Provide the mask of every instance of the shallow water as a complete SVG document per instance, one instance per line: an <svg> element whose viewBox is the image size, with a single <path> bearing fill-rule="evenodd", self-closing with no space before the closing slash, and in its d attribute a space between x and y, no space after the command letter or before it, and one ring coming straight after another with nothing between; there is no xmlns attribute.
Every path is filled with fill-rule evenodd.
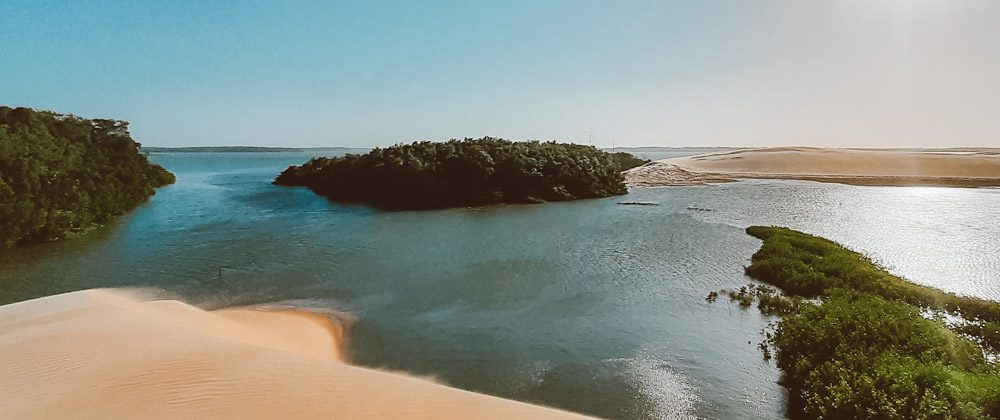
<svg viewBox="0 0 1000 420"><path fill-rule="evenodd" d="M774 418L783 416L784 397L775 367L763 361L756 347L768 318L725 302L705 303L707 291L748 283L741 270L760 243L742 231L749 224L781 224L832 238L865 252L911 280L970 295L1000 299L1000 226L1000 190L971 189L862 187L789 181L750 181L703 187L635 189L627 199L658 201L660 206L617 206L618 198L548 204L414 212L383 212L332 203L304 189L275 187L268 182L287 165L307 161L308 153L282 153L164 154L150 157L178 175L177 184L164 188L146 204L97 234L78 240L24 247L0 253L0 303L91 287L136 286L162 288L209 307L297 300L351 312L359 318L350 331L350 358L356 363L430 376L457 387L603 416L625 418Z"/></svg>

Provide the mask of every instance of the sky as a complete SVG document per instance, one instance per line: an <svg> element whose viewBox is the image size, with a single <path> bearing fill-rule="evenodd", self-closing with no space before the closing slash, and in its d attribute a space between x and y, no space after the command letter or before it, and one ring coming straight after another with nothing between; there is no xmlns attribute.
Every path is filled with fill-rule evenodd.
<svg viewBox="0 0 1000 420"><path fill-rule="evenodd" d="M338 146L369 147L413 141L486 136L592 143L599 146L657 146L1000 147L1000 0L910 0L472 1L165 1L0 1L0 104L130 121L133 137L147 146L254 145L300 147Z"/></svg>

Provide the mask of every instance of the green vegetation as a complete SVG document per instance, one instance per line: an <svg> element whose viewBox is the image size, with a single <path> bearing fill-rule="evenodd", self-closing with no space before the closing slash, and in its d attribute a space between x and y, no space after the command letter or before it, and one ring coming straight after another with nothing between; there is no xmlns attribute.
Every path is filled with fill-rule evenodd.
<svg viewBox="0 0 1000 420"><path fill-rule="evenodd" d="M423 209L510 203L530 203L604 197L627 193L621 165L630 165L636 162L607 153L590 146L549 142L516 142L495 138L486 137L479 139L452 140L445 142L421 142L374 149L367 154L330 158L315 158L301 166L292 166L278 176L274 183L278 185L307 186L316 193L337 201L363 203L390 209Z"/></svg>
<svg viewBox="0 0 1000 420"><path fill-rule="evenodd" d="M0 248L22 242L49 241L79 234L136 206L154 193L154 188L174 182L174 176L159 166L150 163L139 152L139 145L131 139L125 121L101 119L88 120L72 116L21 108L0 107Z"/></svg>
<svg viewBox="0 0 1000 420"><path fill-rule="evenodd" d="M784 228L755 226L747 229L748 233L765 241L746 270L748 275L778 287L793 296L818 298L814 303L803 301L785 314L767 340L776 350L777 365L783 372L782 382L791 392L790 414L796 417L820 418L953 419L1000 418L1000 377L997 365L987 360L982 349L996 351L996 322L1000 317L1000 305L994 302L962 297L910 283L887 272L863 256L825 239ZM928 319L920 311L952 314L963 318L962 322L949 326L937 319Z"/></svg>
<svg viewBox="0 0 1000 420"><path fill-rule="evenodd" d="M650 160L639 158L629 153L623 152L615 152L610 155L621 172L635 167L643 165L650 162Z"/></svg>
<svg viewBox="0 0 1000 420"><path fill-rule="evenodd" d="M733 290L723 289L718 292L711 291L705 301L714 302L720 294L728 295L731 301L737 301L740 307L745 308L750 307L755 301L759 310L766 315L784 315L796 312L803 303L803 298L796 296L787 297L782 295L775 289L765 285L749 284L737 290Z"/></svg>
<svg viewBox="0 0 1000 420"><path fill-rule="evenodd" d="M973 336L991 351L1000 352L1000 303L986 300L962 297L936 289L911 283L889 273L858 253L849 250L831 241L784 228L754 226L747 229L748 234L764 240L764 245L752 256L752 264L745 270L748 275L778 287L787 293L807 297L823 296L833 289L846 289L873 294L886 299L899 301L925 309L947 313L967 320L956 328L969 335Z"/></svg>

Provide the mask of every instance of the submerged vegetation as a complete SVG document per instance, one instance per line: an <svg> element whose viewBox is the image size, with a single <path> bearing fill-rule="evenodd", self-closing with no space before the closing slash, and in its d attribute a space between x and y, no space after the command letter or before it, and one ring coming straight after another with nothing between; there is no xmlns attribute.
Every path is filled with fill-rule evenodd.
<svg viewBox="0 0 1000 420"><path fill-rule="evenodd" d="M607 153L591 146L550 142L515 142L497 138L486 137L478 139L453 140L445 142L421 142L374 149L367 154L328 158L315 158L301 166L292 166L277 177L275 185L307 186L316 193L337 201L356 202L392 209L423 209L510 203L529 203L605 197L627 193L621 171L641 161Z"/></svg>
<svg viewBox="0 0 1000 420"><path fill-rule="evenodd" d="M737 290L733 290L723 289L717 292L711 291L705 301L714 302L720 294L729 296L730 300L738 302L740 307L748 309L755 301L759 310L766 315L782 315L794 313L803 303L803 298L796 296L789 297L781 295L779 291L766 285L749 284Z"/></svg>
<svg viewBox="0 0 1000 420"><path fill-rule="evenodd" d="M121 214L141 203L154 193L154 188L174 182L174 176L160 166L150 163L139 151L139 145L130 138L127 122L107 119L88 119L23 108L0 107L0 247L26 242L55 240L78 234Z"/></svg>
<svg viewBox="0 0 1000 420"><path fill-rule="evenodd" d="M814 302L804 301L785 312L773 331L767 333L767 342L775 348L777 365L783 372L782 384L790 390L792 416L814 418L957 419L1000 418L1000 377L997 364L990 361L983 353L996 351L996 323L1000 318L1000 303L963 297L910 283L885 271L865 257L828 240L785 228L756 226L746 229L749 234L764 240L761 249L753 255L747 274L781 289L793 297L817 298ZM963 321L953 325L924 316L928 312L962 317ZM743 295L772 296L755 288L743 288Z"/></svg>

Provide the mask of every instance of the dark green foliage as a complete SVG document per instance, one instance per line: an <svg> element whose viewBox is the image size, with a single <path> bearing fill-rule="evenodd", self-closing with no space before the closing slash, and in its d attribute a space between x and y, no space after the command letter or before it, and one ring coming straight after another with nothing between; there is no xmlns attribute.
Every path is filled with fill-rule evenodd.
<svg viewBox="0 0 1000 420"><path fill-rule="evenodd" d="M1000 352L1000 323L994 322L968 322L954 327L955 331L975 338L983 346L994 352Z"/></svg>
<svg viewBox="0 0 1000 420"><path fill-rule="evenodd" d="M615 152L610 155L619 169L619 171L623 171L649 163L650 160L639 158L627 152Z"/></svg>
<svg viewBox="0 0 1000 420"><path fill-rule="evenodd" d="M277 177L274 184L308 187L317 193L338 201L370 204L379 207L398 209L423 209L510 203L529 203L603 197L627 193L621 168L612 155L589 146L548 142L517 142L487 137L479 139L452 140L447 142L422 142L375 149L364 155L350 155L334 158L316 158L301 166L292 166Z"/></svg>
<svg viewBox="0 0 1000 420"><path fill-rule="evenodd" d="M936 289L911 283L887 272L862 255L843 247L835 242L785 228L753 226L746 229L749 234L765 241L762 246L753 256L751 265L745 269L748 275L778 287L789 294L811 297L821 296L831 289L841 288L871 293L887 299L898 300L923 308L945 311L977 323L1000 322L1000 303L979 299L962 297Z"/></svg>
<svg viewBox="0 0 1000 420"><path fill-rule="evenodd" d="M154 193L154 188L174 182L174 176L158 165L150 164L138 150L139 145L130 138L127 122L103 119L87 120L76 117L22 108L0 107L0 247L22 242L55 240L80 233L136 206Z"/></svg>
<svg viewBox="0 0 1000 420"><path fill-rule="evenodd" d="M890 352L908 356L923 362L940 361L948 365L969 368L980 366L984 363L982 353L970 342L960 339L938 322L921 317L917 309L903 303L887 300L868 294L839 290L823 300L822 304L803 306L797 313L782 319L775 333L774 342L779 348L779 367L787 372L791 381L809 374L810 369L802 370L802 366L816 366L849 353Z"/></svg>
<svg viewBox="0 0 1000 420"><path fill-rule="evenodd" d="M811 418L968 418L983 418L990 410L989 404L1000 396L1000 377L990 373L981 351L975 344L954 334L938 322L921 317L917 309L905 303L883 299L871 294L838 290L825 297L822 305L804 305L796 314L784 317L778 325L771 340L777 350L776 362L784 373L783 384L790 389L791 407L797 412ZM990 386L971 393L973 383Z"/></svg>
<svg viewBox="0 0 1000 420"><path fill-rule="evenodd" d="M927 418L953 419L1000 418L1000 376L995 365L986 360L980 347L969 338L983 343L996 339L996 325L992 321L1000 314L994 302L960 297L937 290L909 283L884 271L868 259L833 242L785 228L769 227L750 227L746 232L765 241L754 257L747 274L784 289L788 294L821 298L816 304L803 304L786 313L768 339L777 350L775 360L784 373L783 383L790 391L792 415L810 418L879 418L894 419ZM966 317L970 322L951 330L941 322L922 317L920 308L951 312Z"/></svg>

